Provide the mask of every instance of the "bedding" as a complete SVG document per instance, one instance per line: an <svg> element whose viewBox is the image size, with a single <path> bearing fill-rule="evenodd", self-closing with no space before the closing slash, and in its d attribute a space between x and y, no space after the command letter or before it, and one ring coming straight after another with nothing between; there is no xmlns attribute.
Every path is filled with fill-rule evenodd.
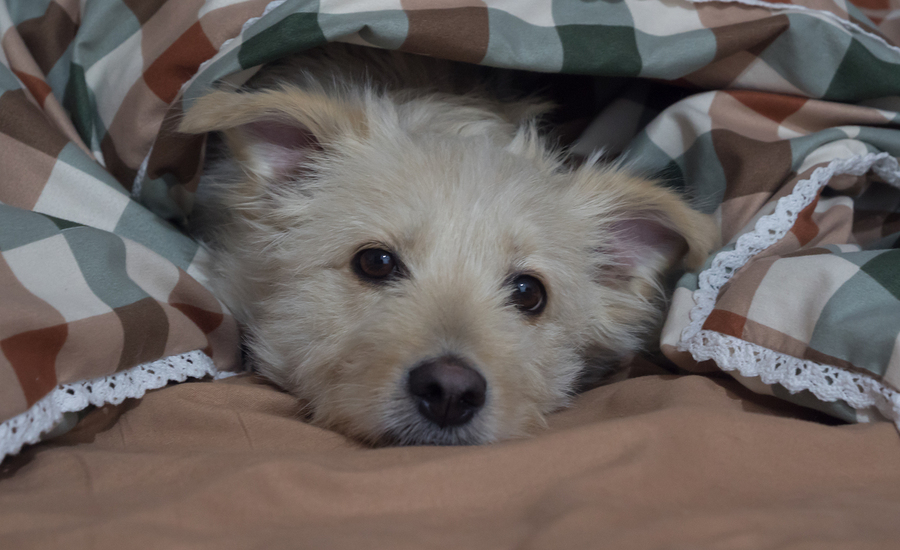
<svg viewBox="0 0 900 550"><path fill-rule="evenodd" d="M477 447L362 448L335 433L298 422L296 402L285 393L245 375L220 381L183 383L148 393L143 399L95 410L70 432L51 441L26 448L0 465L0 547L12 549L298 549L581 549L650 550L695 549L894 550L900 537L900 474L896 428L887 422L827 425L825 415L770 396L755 395L727 376L673 375L645 370L646 375L587 392L572 408L551 416L549 428L536 437Z"/></svg>
<svg viewBox="0 0 900 550"><path fill-rule="evenodd" d="M591 93L571 150L584 156L599 148L632 168L682 190L719 221L723 246L698 273L687 273L678 281L660 345L677 377L653 379L658 405L653 417L689 439L719 448L753 441L749 425L759 421L785 445L760 446L810 460L810 449L829 450L849 442L886 449L879 464L896 463L894 424L900 424L900 175L900 19L895 0L697 1L680 0L604 2L542 1L513 2L386 0L189 0L6 0L0 4L0 442L0 458L17 453L53 428L62 433L80 416L88 415L70 434L26 452L0 485L15 493L33 469L76 468L90 485L98 474L77 450L84 444L104 462L112 434L127 433L129 422L156 403L197 393L223 405L241 392L275 391L245 378L144 393L188 378L225 377L240 370L239 332L231 315L204 285L205 250L181 231L202 169L203 139L174 132L180 114L211 87L240 85L263 63L331 41L344 41L526 71L578 75ZM718 421L693 414L664 418L681 384L728 388L733 412ZM212 439L211 454L224 453L232 435L215 436L196 410L178 407L184 418L169 418L192 451L167 480L176 481L203 462L190 439L192 428ZM283 452L318 444L347 450L350 444L333 435L318 433L281 409L272 424L286 429L282 448L274 436L265 446ZM514 442L495 450L435 450L355 451L388 465L393 456L429 461L529 449L532 443ZM628 414L584 396L572 415L597 422L603 438L627 428L602 414ZM846 422L888 422L859 428L776 421L777 411L824 420L794 404ZM258 458L237 460L280 499L275 474ZM145 425L147 440L166 445L164 429ZM578 454L613 453L600 438ZM148 442L147 474L161 469ZM56 527L65 530L85 519L75 513ZM655 478L632 464L621 475ZM97 433L98 415L120 419ZM234 436L240 445L252 445L254 430L244 427L246 440ZM554 444L553 430L532 445ZM673 437L648 427L645 437ZM454 517L481 518L459 507ZM234 428L227 416L211 426ZM597 390L615 401L616 388ZM583 516L559 519L583 526ZM337 475L325 485L351 483ZM268 393L263 401L287 403ZM795 438L813 447L798 450Z"/></svg>

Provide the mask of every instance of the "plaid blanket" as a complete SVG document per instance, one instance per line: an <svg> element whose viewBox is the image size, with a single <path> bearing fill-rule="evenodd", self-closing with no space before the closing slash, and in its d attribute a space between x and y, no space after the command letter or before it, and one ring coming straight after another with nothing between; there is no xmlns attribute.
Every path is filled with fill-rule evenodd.
<svg viewBox="0 0 900 550"><path fill-rule="evenodd" d="M900 13L895 0L694 1L682 0L625 0L621 2L434 0L4 0L0 5L0 417L0 459L91 404L116 403L172 381L239 370L238 335L234 320L204 285L205 251L176 228L189 211L201 168L203 139L175 133L176 120L193 101L219 83L240 84L261 64L330 41L344 41L508 68L595 76L596 117L572 148L584 154L603 146L634 169L657 176L682 189L720 220L723 247L699 273L686 274L678 283L662 338L663 353L687 372L728 371L749 388L813 407L849 421L900 420L900 172Z"/></svg>

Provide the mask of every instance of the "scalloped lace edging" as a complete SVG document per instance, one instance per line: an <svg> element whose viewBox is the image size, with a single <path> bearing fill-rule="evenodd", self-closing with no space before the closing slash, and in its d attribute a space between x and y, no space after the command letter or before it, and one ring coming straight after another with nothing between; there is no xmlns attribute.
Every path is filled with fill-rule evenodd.
<svg viewBox="0 0 900 550"><path fill-rule="evenodd" d="M709 268L699 275L699 288L692 294L696 304L690 312L691 323L682 332L682 343L691 340L699 331L714 307L719 290L732 277L735 272L753 257L782 239L793 226L799 213L817 197L820 190L836 175L848 174L858 176L872 170L892 185L900 188L900 166L895 158L886 153L871 153L866 155L834 160L826 166L817 168L808 178L797 183L793 192L779 200L773 213L760 218L752 231L738 237L733 250L721 252L715 256Z"/></svg>
<svg viewBox="0 0 900 550"><path fill-rule="evenodd" d="M875 406L887 418L892 419L900 430L900 393L878 381L872 376L786 355L729 335L703 329L689 344L688 348L697 361L713 360L722 370L735 371L746 377L758 377L767 385L780 384L793 393L807 390L823 402L843 401L857 410Z"/></svg>
<svg viewBox="0 0 900 550"><path fill-rule="evenodd" d="M160 388L173 381L181 382L189 378L199 378L209 375L215 376L219 373L212 360L201 351L197 350L136 366L126 371L86 381L60 385L36 403L27 411L0 424L0 462L7 456L18 453L24 445L38 442L42 433L49 431L62 420L64 413L78 412L91 405L119 404L127 398L140 398L149 390Z"/></svg>
<svg viewBox="0 0 900 550"><path fill-rule="evenodd" d="M690 313L690 323L682 332L678 350L690 352L696 361L712 359L724 370L738 370L743 376L763 376L759 373L772 373L776 371L775 363L790 364L794 369L781 369L778 382L793 392L807 390L825 401L843 400L855 408L860 400L852 385L833 386L831 372L838 368L797 359L735 338L734 342L728 341L729 353L723 353L715 347L727 341L709 336L714 332L702 330L702 326L713 309L720 289L733 276L736 271L756 255L783 238L795 223L799 212L813 202L821 189L836 175L848 174L858 176L873 171L891 185L900 188L900 166L897 159L885 152L837 159L813 171L809 178L797 183L792 193L778 200L774 213L759 218L753 230L739 237L733 250L721 252L715 256L709 268L699 275L699 287L693 294L695 304ZM900 426L900 409L895 400L887 416ZM896 398L897 393L871 377L867 377L878 391L888 392ZM865 379L866 374L846 374L857 379ZM737 347L735 342L741 342L755 348ZM773 364L764 365L763 360ZM833 394L836 389L841 393Z"/></svg>

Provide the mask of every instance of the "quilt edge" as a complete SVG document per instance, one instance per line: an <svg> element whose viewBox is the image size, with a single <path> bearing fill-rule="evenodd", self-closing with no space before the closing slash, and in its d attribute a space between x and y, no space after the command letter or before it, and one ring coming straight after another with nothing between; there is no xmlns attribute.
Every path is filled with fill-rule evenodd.
<svg viewBox="0 0 900 550"><path fill-rule="evenodd" d="M126 398L141 398L147 391L160 388L171 382L183 382L188 378L217 377L219 373L212 359L199 349L135 366L125 371L85 381L59 385L24 412L0 423L0 464L6 456L17 454L26 445L39 442L42 434L51 430L62 420L65 413L79 412L90 405L99 406L122 403Z"/></svg>
<svg viewBox="0 0 900 550"><path fill-rule="evenodd" d="M792 394L807 390L822 402L842 401L857 411L875 407L900 430L900 393L878 380L873 376L787 355L732 336L708 330L701 330L688 344L688 349L697 361L713 360L720 369L727 371L736 371L747 378L758 377L765 385L780 384Z"/></svg>
<svg viewBox="0 0 900 550"><path fill-rule="evenodd" d="M736 371L746 377L759 377L765 384L778 383L793 393L808 390L821 401L832 402L841 399L856 410L874 406L900 430L900 393L881 382L873 374L853 373L837 367L793 357L740 339L701 328L713 309L720 289L735 273L755 256L784 237L793 226L799 213L817 197L821 189L836 175L848 174L860 176L872 170L891 185L900 188L900 163L886 151L836 159L814 170L808 179L798 182L791 194L779 199L774 212L759 219L752 231L738 238L734 249L721 252L714 257L709 268L700 274L698 288L693 295L695 304L690 313L691 323L683 330L678 346L679 351L688 351L696 361L714 360L721 370Z"/></svg>

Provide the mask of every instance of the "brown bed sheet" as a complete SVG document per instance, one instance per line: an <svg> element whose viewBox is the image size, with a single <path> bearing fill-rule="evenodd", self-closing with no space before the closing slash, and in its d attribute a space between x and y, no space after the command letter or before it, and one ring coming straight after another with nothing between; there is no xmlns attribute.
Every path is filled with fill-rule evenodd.
<svg viewBox="0 0 900 550"><path fill-rule="evenodd" d="M298 420L295 400L252 377L172 386L116 407L97 409L65 437L29 448L0 466L0 548L145 548L274 549L285 548L422 549L429 548L624 549L813 549L900 548L900 439L893 425L825 425L821 417L777 400L750 394L732 381L695 376L648 375L582 394L573 408L551 416L549 429L533 438L479 447L366 448Z"/></svg>

